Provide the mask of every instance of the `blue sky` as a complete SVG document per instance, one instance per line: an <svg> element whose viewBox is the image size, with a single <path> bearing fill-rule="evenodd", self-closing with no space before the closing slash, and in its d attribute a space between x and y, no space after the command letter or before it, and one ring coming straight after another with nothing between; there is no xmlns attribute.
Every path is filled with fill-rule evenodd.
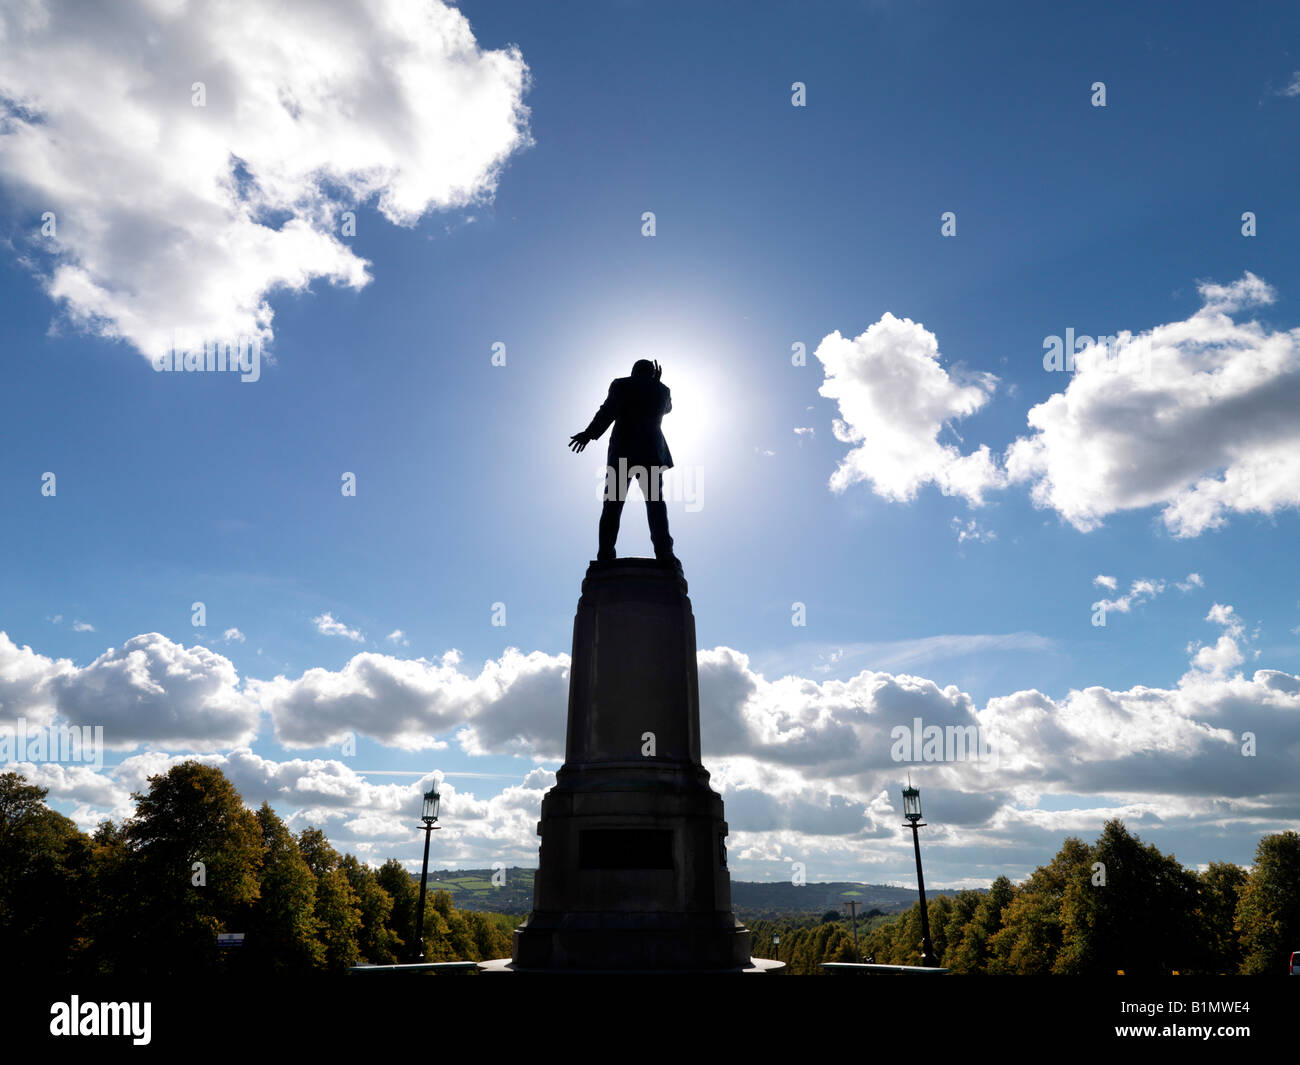
<svg viewBox="0 0 1300 1065"><path fill-rule="evenodd" d="M577 458L564 447L635 358L658 358L675 402L663 427L693 501L669 503L673 533L690 583L700 649L705 761L728 804L733 876L887 879L909 879L888 730L902 721L974 722L1005 737L997 772L913 765L933 827L926 868L942 886L1027 874L1072 833L1092 838L1111 815L1189 864L1249 860L1259 835L1295 824L1300 602L1294 557L1300 489L1300 353L1294 183L1300 87L1294 7L1181 4L1178 15L1117 4L606 4L422 4L374 1L260 28L199 4L167 19L130 4L98 28L51 4L45 25L4 16L9 61L0 77L4 335L11 380L4 392L0 722L105 724L106 768L26 763L55 804L86 825L129 811L128 793L173 758L197 754L222 764L245 793L372 861L418 859L417 798L423 774L444 776L445 864L535 864L533 826L563 732L567 654L581 576L595 549L599 447ZM148 355L175 331L264 341L260 375L155 373ZM1147 363L1045 372L1047 337L1130 336ZM625 516L622 553L650 553L636 506Z"/></svg>

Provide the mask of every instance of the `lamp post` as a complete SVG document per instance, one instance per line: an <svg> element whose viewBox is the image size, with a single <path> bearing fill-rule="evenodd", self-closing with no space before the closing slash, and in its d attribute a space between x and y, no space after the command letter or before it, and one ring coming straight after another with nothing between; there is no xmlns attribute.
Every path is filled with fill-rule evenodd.
<svg viewBox="0 0 1300 1065"><path fill-rule="evenodd" d="M852 922L855 951L855 957L858 964L862 964L862 959L859 946L857 925L856 924L856 916L857 908L859 904L857 900L851 900L843 904L849 910L852 918Z"/></svg>
<svg viewBox="0 0 1300 1065"><path fill-rule="evenodd" d="M429 791L424 794L421 819L423 829L426 834L415 931L416 939L414 954L416 960L422 962L424 957L423 925L426 891L427 872L431 831L441 827L437 824L440 796L435 782Z"/></svg>
<svg viewBox="0 0 1300 1065"><path fill-rule="evenodd" d="M921 821L922 813L918 789L911 785L910 779L908 785L903 791L904 813L908 823L902 827L911 827L913 836L919 893L922 934L921 948L923 964L928 967L938 967L938 961L934 953L930 938L927 909L919 843L918 829L926 824Z"/></svg>

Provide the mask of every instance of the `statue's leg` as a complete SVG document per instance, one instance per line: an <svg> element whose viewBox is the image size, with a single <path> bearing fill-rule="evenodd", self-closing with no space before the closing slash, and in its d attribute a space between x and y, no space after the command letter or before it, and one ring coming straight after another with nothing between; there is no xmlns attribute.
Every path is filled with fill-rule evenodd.
<svg viewBox="0 0 1300 1065"><path fill-rule="evenodd" d="M648 476L638 480L646 499L647 515L650 534L656 557L664 560L673 559L673 541L669 533L669 529L666 502L662 496L661 483L662 467L651 467Z"/></svg>
<svg viewBox="0 0 1300 1065"><path fill-rule="evenodd" d="M615 546L620 524L622 508L626 498L627 488L626 477L620 478L612 466L607 469L606 490L599 525L599 543L597 561L609 561L616 558Z"/></svg>

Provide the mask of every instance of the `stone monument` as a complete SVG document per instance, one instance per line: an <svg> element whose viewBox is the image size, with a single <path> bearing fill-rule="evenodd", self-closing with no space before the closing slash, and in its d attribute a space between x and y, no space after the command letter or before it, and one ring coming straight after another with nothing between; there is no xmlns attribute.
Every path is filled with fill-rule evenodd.
<svg viewBox="0 0 1300 1065"><path fill-rule="evenodd" d="M589 564L574 624L565 761L543 802L538 830L541 840L532 914L514 933L513 959L482 963L484 970L527 972L763 972L782 964L750 958L750 933L732 916L723 804L701 763L695 629L686 581L677 568L655 559L627 558Z"/></svg>

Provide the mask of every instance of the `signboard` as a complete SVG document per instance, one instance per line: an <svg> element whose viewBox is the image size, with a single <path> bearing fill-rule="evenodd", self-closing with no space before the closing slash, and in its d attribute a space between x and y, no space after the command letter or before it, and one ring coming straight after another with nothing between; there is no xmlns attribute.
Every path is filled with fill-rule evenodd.
<svg viewBox="0 0 1300 1065"><path fill-rule="evenodd" d="M243 945L245 933L219 933L217 937L217 943L218 947L238 947Z"/></svg>

